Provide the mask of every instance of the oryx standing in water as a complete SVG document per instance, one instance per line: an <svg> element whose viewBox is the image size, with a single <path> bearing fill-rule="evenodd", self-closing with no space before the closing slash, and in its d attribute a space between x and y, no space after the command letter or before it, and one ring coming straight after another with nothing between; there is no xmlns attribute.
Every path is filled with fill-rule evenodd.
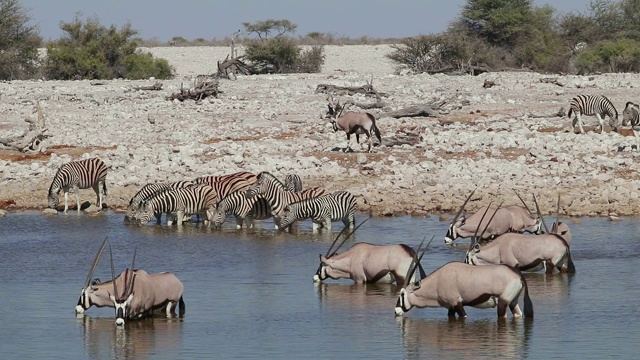
<svg viewBox="0 0 640 360"><path fill-rule="evenodd" d="M528 232L538 234L542 234L542 222L540 217L533 214L528 208L518 193L516 193L524 205L524 208L518 205L511 205L504 207L494 208L487 206L481 208L469 217L464 216L460 217L465 206L475 191L475 189L465 201L455 216L449 227L448 231L445 237L445 243L450 244L459 237L462 238L472 237L479 226L484 227L485 231L483 232L482 239L490 239L502 234L510 232L515 232L519 233ZM495 212L493 220L482 221L482 215L488 211L490 213Z"/></svg>
<svg viewBox="0 0 640 360"><path fill-rule="evenodd" d="M151 315L154 310L166 308L166 316L174 315L176 306L180 304L180 316L184 315L185 309L185 305L183 299L183 294L184 286L176 276L170 273L166 272L155 274L149 274L145 271L140 269L134 270L136 251L134 253L131 269L125 269L120 275L116 277L114 271L112 254L110 249L113 292L110 298L115 308L116 316L116 325L124 325L126 319L133 319L140 318ZM125 290L118 292L118 286Z"/></svg>
<svg viewBox="0 0 640 360"><path fill-rule="evenodd" d="M350 279L357 283L391 283L395 281L399 285L405 281L405 275L408 271L416 252L408 246L403 244L395 245L375 245L367 243L358 243L343 253L337 254L338 250L355 231L361 225L369 219L360 224L335 247L336 243L342 234L348 228L344 228L338 235L325 255L320 254L320 265L313 278L315 282L321 282L328 278L335 279Z"/></svg>
<svg viewBox="0 0 640 360"><path fill-rule="evenodd" d="M526 281L518 269L503 265L490 265L479 267L459 262L450 262L439 268L419 281L414 282L408 281L404 283L399 295L395 309L396 316L400 316L414 307L447 307L449 317L455 317L456 313L461 317L467 317L463 306L470 306L478 308L497 308L497 317L506 317L506 308L510 309L514 317L521 317L523 313L518 306L518 298L524 289L524 317L533 317L533 308ZM420 256L414 260L406 277L407 280L412 277L428 245L426 246Z"/></svg>
<svg viewBox="0 0 640 360"><path fill-rule="evenodd" d="M549 232L545 223L543 227L548 230L546 234L531 236L514 233L506 233L484 244L479 241L472 242L466 255L465 262L474 265L503 264L518 268L522 271L537 271L544 268L545 273L552 273L555 267L561 272L575 273L575 267L571 258L569 247L571 240L571 234L567 225L556 220ZM535 203L539 214L539 208L534 196ZM558 199L558 212L559 210L559 197Z"/></svg>
<svg viewBox="0 0 640 360"><path fill-rule="evenodd" d="M91 266L83 288L82 289L78 302L75 309L76 314L82 314L86 310L92 306L102 307L107 306L113 307L113 303L110 299L110 295L108 287L111 284L100 284L99 281L92 281L92 277L96 267L107 243L108 238L105 238L96 255Z"/></svg>

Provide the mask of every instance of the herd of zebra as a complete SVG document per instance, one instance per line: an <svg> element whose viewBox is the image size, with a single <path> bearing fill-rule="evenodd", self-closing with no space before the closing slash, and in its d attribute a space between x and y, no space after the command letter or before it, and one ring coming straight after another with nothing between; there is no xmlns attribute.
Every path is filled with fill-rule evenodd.
<svg viewBox="0 0 640 360"><path fill-rule="evenodd" d="M580 130L580 133L584 134L584 123L580 115L596 116L599 123L598 127L601 134L604 129L604 121L605 117L609 116L609 124L612 130L617 132L619 125L619 114L612 102L606 96L600 95L579 95L570 100L570 108L567 115L570 119L573 114L572 126L575 132L577 124ZM627 102L623 111L622 126L631 126L635 137L637 150L640 150L640 105L632 102Z"/></svg>
<svg viewBox="0 0 640 360"><path fill-rule="evenodd" d="M321 187L302 188L301 178L297 175L287 175L283 182L270 173L262 172L257 175L244 171L226 175L204 176L192 180L152 183L143 186L130 200L125 217L125 223L146 224L154 218L159 225L162 214L166 214L167 225L181 225L185 219L189 219L194 215L202 219L205 225L220 228L229 214L235 216L237 227L253 227L253 221L273 218L277 228L286 228L297 221L310 218L313 222L313 229L324 228L330 231L332 222L342 221L346 227L353 227L355 222L356 200L353 194L347 191L338 191L330 193ZM59 203L59 193L63 190L65 198L64 212L68 211L68 191L74 189L78 211L80 207L78 189L93 188L97 196L96 205L101 207L107 192L106 183L107 168L103 161L97 158L84 159L63 164L56 173L49 189L48 197L49 207L56 209Z"/></svg>

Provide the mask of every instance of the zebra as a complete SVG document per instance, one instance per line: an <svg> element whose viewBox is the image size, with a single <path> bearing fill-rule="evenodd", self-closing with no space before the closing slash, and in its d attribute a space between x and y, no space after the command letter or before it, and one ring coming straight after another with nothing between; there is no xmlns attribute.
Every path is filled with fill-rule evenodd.
<svg viewBox="0 0 640 360"><path fill-rule="evenodd" d="M230 194L236 191L248 189L257 179L255 175L247 172L242 172L229 175L217 176L209 176L197 178L193 181L197 184L205 184L212 187L216 194L218 199L216 202ZM254 177L252 179L249 175Z"/></svg>
<svg viewBox="0 0 640 360"><path fill-rule="evenodd" d="M131 221L135 221L134 214L139 208L144 200L148 199L161 190L167 190L187 187L195 184L191 181L177 181L175 182L151 183L144 186L130 199L126 214L124 220L125 224ZM156 214L157 224L160 224L161 220L161 213Z"/></svg>
<svg viewBox="0 0 640 360"><path fill-rule="evenodd" d="M302 191L302 182L300 176L295 174L290 174L285 177L285 183L284 181L285 188L287 191L298 192Z"/></svg>
<svg viewBox="0 0 640 360"><path fill-rule="evenodd" d="M135 216L139 224L144 224L150 221L153 216L157 213L167 213L167 225L172 225L174 218L178 226L181 226L185 215L190 215L195 214L202 215L205 219L205 225L209 224L206 215L206 209L216 202L217 198L214 190L209 185L200 184L183 188L160 191L154 196L147 200L143 201L139 211Z"/></svg>
<svg viewBox="0 0 640 360"><path fill-rule="evenodd" d="M640 152L640 120L639 105L631 102L627 102L624 109L623 114L622 126L630 125L634 133L636 141L636 150Z"/></svg>
<svg viewBox="0 0 640 360"><path fill-rule="evenodd" d="M194 183L198 184L202 183L207 184L211 186L215 183L228 180L234 178L240 178L245 180L251 185L257 181L256 175L250 172L242 171L243 172L238 172L230 174L225 175L221 175L213 176L215 175L205 176L199 177L194 180Z"/></svg>
<svg viewBox="0 0 640 360"><path fill-rule="evenodd" d="M332 221L342 221L346 227L353 228L355 224L355 213L357 205L356 200L354 195L347 191L338 191L333 193L288 204L285 208L280 220L280 227L284 228L301 219L311 218L313 222L313 230L324 228L330 231Z"/></svg>
<svg viewBox="0 0 640 360"><path fill-rule="evenodd" d="M59 201L59 193L62 189L64 193L65 203L64 212L66 213L68 209L68 192L73 189L77 205L77 210L80 211L79 189L93 188L97 196L97 200L96 204L101 210L104 198L107 194L106 179L108 169L102 160L95 158L91 158L83 160L72 161L62 165L56 173L50 186L48 193L48 206L53 209L57 208Z"/></svg>
<svg viewBox="0 0 640 360"><path fill-rule="evenodd" d="M608 98L602 95L579 95L570 100L570 108L567 117L572 118L572 112L575 116L572 122L572 126L575 132L576 123L578 125L582 134L585 133L583 126L584 124L581 118L581 115L595 115L599 122L600 133L602 133L604 128L604 120L605 116L609 116L609 124L612 130L617 132L618 122L618 113L613 104Z"/></svg>
<svg viewBox="0 0 640 360"><path fill-rule="evenodd" d="M248 198L246 192L241 190L232 193L225 197L216 204L211 206L207 211L207 216L212 226L216 228L220 228L229 214L234 215L236 219L236 225L237 229L241 229L244 221L249 228L253 227L253 220L263 220L271 217L271 208L267 200L261 196L256 196L251 199Z"/></svg>
<svg viewBox="0 0 640 360"><path fill-rule="evenodd" d="M247 191L247 198L251 199L253 197L259 195L265 198L269 203L271 207L271 213L276 221L276 228L278 228L279 218L283 212L286 205L308 198L317 197L326 193L325 188L315 187L306 189L300 192L291 192L286 190L284 184L274 176L267 172L261 172L257 177L257 181Z"/></svg>

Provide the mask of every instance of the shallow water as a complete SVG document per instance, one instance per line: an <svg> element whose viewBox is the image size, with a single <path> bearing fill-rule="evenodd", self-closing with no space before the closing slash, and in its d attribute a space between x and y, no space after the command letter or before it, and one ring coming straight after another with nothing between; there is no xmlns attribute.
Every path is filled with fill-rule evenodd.
<svg viewBox="0 0 640 360"><path fill-rule="evenodd" d="M575 275L526 274L536 315L533 321L518 319L497 320L495 309L467 309L468 319L449 320L445 309L413 309L400 319L393 315L398 289L392 285L353 285L348 281L330 281L317 287L311 280L318 265L318 253L324 253L343 224L336 223L332 233L312 233L310 223L301 223L294 234L277 232L268 220L253 230L236 231L232 220L220 232L189 224L180 229L151 225L141 227L122 224L123 215L108 212L94 217L71 212L67 215L45 216L35 212L13 213L0 220L0 298L4 310L0 314L0 358L92 359L279 358L352 358L385 359L408 358L476 359L503 358L634 358L637 353L634 344L640 334L637 304L640 294L636 272L640 264L639 219L626 219L618 224L601 219L583 219L581 224L570 224L573 236L572 254L577 270ZM75 317L74 308L93 256L105 236L109 236L118 273L130 264L134 246L138 246L136 266L149 272L172 271L185 285L186 316L181 319L160 317L127 323L124 328L116 329L112 308L90 308L85 316ZM344 246L363 241L379 244L405 243L414 247L426 236L437 235L422 264L429 273L448 261L462 261L468 242L462 239L459 246L447 247L442 241L448 225L435 218L372 218L358 230L354 240ZM110 280L108 254L99 264L93 277Z"/></svg>

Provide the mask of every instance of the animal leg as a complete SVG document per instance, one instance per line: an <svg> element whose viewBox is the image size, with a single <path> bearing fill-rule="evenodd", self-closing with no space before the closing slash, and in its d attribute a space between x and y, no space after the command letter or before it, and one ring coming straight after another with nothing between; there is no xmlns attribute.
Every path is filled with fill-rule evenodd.
<svg viewBox="0 0 640 360"><path fill-rule="evenodd" d="M453 308L449 308L448 311L448 317L451 318L455 318L456 314L456 310Z"/></svg>
<svg viewBox="0 0 640 360"><path fill-rule="evenodd" d="M97 205L100 209L102 208L101 203L102 198L100 188L100 183L95 183L97 184L94 184L92 188L93 188L95 192L97 197L96 202L96 207Z"/></svg>
<svg viewBox="0 0 640 360"><path fill-rule="evenodd" d="M242 217L238 216L235 217L236 223L236 229L241 229L243 225L244 219Z"/></svg>
<svg viewBox="0 0 640 360"><path fill-rule="evenodd" d="M77 207L77 208L78 213L81 209L80 205L79 192L79 188L76 186L73 187L73 188L76 201Z"/></svg>
<svg viewBox="0 0 640 360"><path fill-rule="evenodd" d="M637 130L633 129L634 135L635 135L636 145L636 151L640 151L640 130Z"/></svg>
<svg viewBox="0 0 640 360"><path fill-rule="evenodd" d="M580 129L581 134L584 134L585 132L583 128L583 122L581 118L580 113L577 112L574 121L574 125L576 121Z"/></svg>
<svg viewBox="0 0 640 360"><path fill-rule="evenodd" d="M178 210L176 213L176 222L177 226L182 226L182 225L184 218L184 210Z"/></svg>
<svg viewBox="0 0 640 360"><path fill-rule="evenodd" d="M64 213L67 213L68 207L68 191L66 191L64 192L65 202Z"/></svg>
<svg viewBox="0 0 640 360"><path fill-rule="evenodd" d="M349 133L347 133L347 145L344 151L345 152L350 152L350 150L352 151L350 144L350 140L351 138Z"/></svg>
<svg viewBox="0 0 640 360"><path fill-rule="evenodd" d="M159 225L161 224L161 221L162 213L160 212L156 213L154 213L154 215L156 219L156 224Z"/></svg>
<svg viewBox="0 0 640 360"><path fill-rule="evenodd" d="M323 228L330 232L331 231L332 223L331 219L329 218L325 218L322 222L322 228Z"/></svg>
<svg viewBox="0 0 640 360"><path fill-rule="evenodd" d="M169 317L170 317L175 314L175 308L176 302L170 301L167 303L166 310L166 316Z"/></svg>
<svg viewBox="0 0 640 360"><path fill-rule="evenodd" d="M522 317L523 314L518 304L518 297L515 297L511 302L509 305L509 308L512 313L514 317Z"/></svg>
<svg viewBox="0 0 640 360"><path fill-rule="evenodd" d="M604 119L599 115L601 114L596 114L596 117L599 123L599 127L600 129L599 133L603 133L604 125Z"/></svg>
<svg viewBox="0 0 640 360"><path fill-rule="evenodd" d="M498 302L498 307L497 311L499 319L500 318L506 318L507 316L507 308L509 304L505 301L503 299L499 299Z"/></svg>
<svg viewBox="0 0 640 360"><path fill-rule="evenodd" d="M548 260L547 260L545 261L544 262L544 266L545 274L551 274L553 273L554 265L552 261Z"/></svg>
<svg viewBox="0 0 640 360"><path fill-rule="evenodd" d="M460 318L466 318L467 316L462 304L463 303L459 303L455 306L455 310Z"/></svg>

